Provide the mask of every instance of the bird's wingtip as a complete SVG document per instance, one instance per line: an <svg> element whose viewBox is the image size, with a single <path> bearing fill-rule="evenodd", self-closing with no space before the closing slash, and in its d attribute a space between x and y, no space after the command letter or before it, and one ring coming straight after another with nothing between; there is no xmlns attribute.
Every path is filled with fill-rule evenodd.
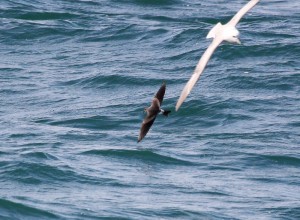
<svg viewBox="0 0 300 220"><path fill-rule="evenodd" d="M193 80L194 75L193 75L189 82L186 85L182 91L180 96L175 107L175 110L178 111L178 110L189 94L190 92L190 82L192 78Z"/></svg>
<svg viewBox="0 0 300 220"><path fill-rule="evenodd" d="M177 112L182 104L183 102L183 101L179 99L175 107L175 111Z"/></svg>

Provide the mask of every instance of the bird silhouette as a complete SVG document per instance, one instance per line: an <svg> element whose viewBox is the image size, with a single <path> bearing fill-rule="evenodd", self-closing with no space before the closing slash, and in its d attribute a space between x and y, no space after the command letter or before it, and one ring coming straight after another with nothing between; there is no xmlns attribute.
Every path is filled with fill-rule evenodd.
<svg viewBox="0 0 300 220"><path fill-rule="evenodd" d="M138 142L140 142L146 135L153 124L158 114L161 113L165 116L169 116L167 115L172 111L167 110L163 110L161 107L165 93L166 88L166 84L164 83L163 83L153 99L150 107L144 109L144 110L146 113L146 115L143 121L140 129L140 133L138 138Z"/></svg>

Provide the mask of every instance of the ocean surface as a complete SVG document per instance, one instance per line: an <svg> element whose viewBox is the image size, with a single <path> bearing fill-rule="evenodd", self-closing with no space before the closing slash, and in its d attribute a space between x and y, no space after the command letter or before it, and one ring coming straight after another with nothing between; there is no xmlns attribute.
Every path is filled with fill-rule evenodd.
<svg viewBox="0 0 300 220"><path fill-rule="evenodd" d="M168 0L2 0L0 7L0 219L38 220L43 219L211 219L300 219L300 13L298 0L262 0L238 24L242 45L222 44L217 48L200 79L180 109L176 113L175 105L184 86L190 77L199 59L211 41L206 38L207 33L218 22L226 23L247 1L243 0L222 1ZM142 142L136 143L146 108L163 81L167 86L163 107L172 111L169 117L158 116L153 126Z"/></svg>

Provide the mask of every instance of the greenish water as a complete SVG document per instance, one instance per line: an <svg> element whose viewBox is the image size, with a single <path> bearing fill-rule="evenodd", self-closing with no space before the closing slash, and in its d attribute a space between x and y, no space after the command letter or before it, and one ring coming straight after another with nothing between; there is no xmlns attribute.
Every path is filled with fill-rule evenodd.
<svg viewBox="0 0 300 220"><path fill-rule="evenodd" d="M214 53L199 81L178 112L174 108L181 91L191 75L198 61L211 41L204 38L209 30L218 22L226 23L247 1L237 0L224 3L214 0L206 2L180 0L90 1L56 0L4 0L0 6L0 165L0 219L233 219L300 219L300 138L300 61L300 36L299 31L300 15L297 1L262 1L247 14L238 25L243 45L222 44ZM148 106L163 80L167 86L163 107L173 111L168 118L158 117L149 133L141 143L137 143L144 107Z"/></svg>

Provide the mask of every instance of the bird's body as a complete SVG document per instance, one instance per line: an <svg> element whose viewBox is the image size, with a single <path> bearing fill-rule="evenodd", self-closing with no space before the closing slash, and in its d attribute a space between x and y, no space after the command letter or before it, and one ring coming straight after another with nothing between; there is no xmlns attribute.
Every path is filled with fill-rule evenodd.
<svg viewBox="0 0 300 220"><path fill-rule="evenodd" d="M219 22L218 24L214 26L208 34L206 38L212 38L216 39L217 38L222 39L222 41L226 41L230 43L235 43L240 44L240 42L238 38L239 34L239 32L236 28L236 27L232 25L227 23L228 24L223 25Z"/></svg>
<svg viewBox="0 0 300 220"><path fill-rule="evenodd" d="M213 38L212 42L202 56L197 65L193 74L181 93L176 105L176 112L179 108L189 94L206 66L211 56L217 47L224 41L231 43L242 44L238 38L239 32L236 27L237 24L244 14L245 14L261 0L250 0L229 22L224 25L223 26L220 22L211 29L208 34L206 38Z"/></svg>
<svg viewBox="0 0 300 220"><path fill-rule="evenodd" d="M161 113L166 116L171 112L166 110L161 109L161 105L163 100L166 88L166 84L164 82L153 99L150 107L146 108L145 109L146 115L142 123L139 136L138 138L138 142L140 142L146 135L153 124L158 114Z"/></svg>

